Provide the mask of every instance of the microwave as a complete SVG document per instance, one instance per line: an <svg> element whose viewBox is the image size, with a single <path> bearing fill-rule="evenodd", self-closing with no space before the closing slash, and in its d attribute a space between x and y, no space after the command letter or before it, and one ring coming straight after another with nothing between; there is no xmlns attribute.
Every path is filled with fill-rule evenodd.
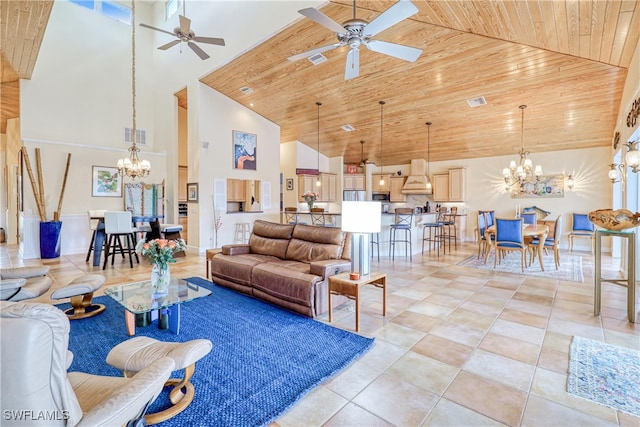
<svg viewBox="0 0 640 427"><path fill-rule="evenodd" d="M390 193L386 192L388 193L373 193L372 196L372 200L375 201L389 201L390 199Z"/></svg>

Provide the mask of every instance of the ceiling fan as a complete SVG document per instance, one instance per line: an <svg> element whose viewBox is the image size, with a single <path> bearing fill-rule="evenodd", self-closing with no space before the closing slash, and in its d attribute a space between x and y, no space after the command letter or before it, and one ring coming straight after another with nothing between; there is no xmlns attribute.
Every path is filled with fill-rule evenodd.
<svg viewBox="0 0 640 427"><path fill-rule="evenodd" d="M423 51L421 49L378 40L371 40L375 35L416 13L418 9L410 0L400 0L369 23L360 19L356 19L356 4L353 0L353 19L348 20L341 25L314 8L306 8L298 11L299 13L336 33L339 42L330 45L317 48L292 56L287 59L293 62L329 50L348 45L350 49L347 55L345 71L345 81L359 76L359 50L362 45L370 50L388 55L414 63Z"/></svg>
<svg viewBox="0 0 640 427"><path fill-rule="evenodd" d="M368 161L368 158L364 158L363 153L363 149L365 141L363 140L360 141L361 145L361 160L359 164L359 167L364 167Z"/></svg>
<svg viewBox="0 0 640 427"><path fill-rule="evenodd" d="M177 37L177 39L157 48L160 50L166 50L182 42L186 42L189 47L203 60L207 60L210 56L194 42L204 43L225 46L225 41L221 38L206 37L196 36L194 32L190 29L191 20L185 16L185 2L183 2L183 15L179 15L180 26L176 28L171 32L142 23L141 22L140 26L165 33Z"/></svg>

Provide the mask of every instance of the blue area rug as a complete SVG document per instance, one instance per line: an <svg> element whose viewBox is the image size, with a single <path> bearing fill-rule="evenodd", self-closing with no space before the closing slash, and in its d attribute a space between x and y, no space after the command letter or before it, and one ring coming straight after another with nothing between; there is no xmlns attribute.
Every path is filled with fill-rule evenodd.
<svg viewBox="0 0 640 427"><path fill-rule="evenodd" d="M182 342L197 338L209 338L213 343L213 350L197 363L193 382L196 392L194 401L184 412L160 425L167 426L255 426L268 424L280 416L307 392L344 368L370 348L374 340L301 316L213 284L201 278L188 278L189 282L212 289L212 295L182 304L180 334L176 335L167 330L159 330L156 322L144 328L136 328L136 334L165 341ZM121 372L104 363L109 350L119 343L130 338L126 333L123 309L108 296L94 298L108 308L103 313L93 318L71 321L70 349L75 355L69 371L81 371L100 375L121 376ZM148 412L155 412L166 407L169 387L165 389Z"/></svg>
<svg viewBox="0 0 640 427"><path fill-rule="evenodd" d="M636 416L640 416L640 352L627 348L608 344L580 337L574 336L571 345L567 391L572 394Z"/></svg>

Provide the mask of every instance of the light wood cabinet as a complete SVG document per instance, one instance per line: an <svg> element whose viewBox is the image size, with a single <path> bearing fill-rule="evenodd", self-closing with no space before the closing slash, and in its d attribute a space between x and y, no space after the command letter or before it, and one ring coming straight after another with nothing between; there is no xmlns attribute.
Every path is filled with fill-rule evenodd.
<svg viewBox="0 0 640 427"><path fill-rule="evenodd" d="M454 202L464 202L466 198L466 169L462 168L456 169L449 169L449 201Z"/></svg>
<svg viewBox="0 0 640 427"><path fill-rule="evenodd" d="M404 202L406 199L406 195L402 194L402 190L406 177L392 177L389 179L390 187L390 202Z"/></svg>
<svg viewBox="0 0 640 427"><path fill-rule="evenodd" d="M245 181L240 179L227 179L227 202L245 202Z"/></svg>
<svg viewBox="0 0 640 427"><path fill-rule="evenodd" d="M362 174L344 174L344 181L343 190L366 190L365 181L365 176Z"/></svg>
<svg viewBox="0 0 640 427"><path fill-rule="evenodd" d="M449 174L433 174L433 198L434 202L445 202L449 201Z"/></svg>
<svg viewBox="0 0 640 427"><path fill-rule="evenodd" d="M336 201L337 188L336 188L337 178L335 174L327 173L320 173L321 186L319 193L319 201L328 202L332 202Z"/></svg>
<svg viewBox="0 0 640 427"><path fill-rule="evenodd" d="M458 168L456 169L450 169L447 174L437 174L433 175L433 198L435 202L464 202L466 198L466 168Z"/></svg>
<svg viewBox="0 0 640 427"><path fill-rule="evenodd" d="M298 201L300 202L304 202L302 195L306 192L318 192L316 184L316 176L312 175L298 175L298 190L299 188Z"/></svg>
<svg viewBox="0 0 640 427"><path fill-rule="evenodd" d="M372 174L372 193L381 193L390 192L390 174ZM382 177L384 180L384 184L380 186L380 180Z"/></svg>

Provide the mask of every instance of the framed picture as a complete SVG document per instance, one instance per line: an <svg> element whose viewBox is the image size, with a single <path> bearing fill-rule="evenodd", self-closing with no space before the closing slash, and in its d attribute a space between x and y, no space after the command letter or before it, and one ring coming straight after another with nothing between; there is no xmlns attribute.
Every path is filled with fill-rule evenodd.
<svg viewBox="0 0 640 427"><path fill-rule="evenodd" d="M556 176L541 176L537 182L528 182L519 187L514 189L511 194L511 198L560 198L564 197L564 175L558 175Z"/></svg>
<svg viewBox="0 0 640 427"><path fill-rule="evenodd" d="M233 130L233 165L234 169L255 170L257 169L257 136L254 134Z"/></svg>
<svg viewBox="0 0 640 427"><path fill-rule="evenodd" d="M355 164L347 164L346 167L346 172L349 173L357 173L357 168L359 167Z"/></svg>
<svg viewBox="0 0 640 427"><path fill-rule="evenodd" d="M122 197L122 178L116 167L92 166L92 197Z"/></svg>
<svg viewBox="0 0 640 427"><path fill-rule="evenodd" d="M286 181L286 189L289 190L293 190L294 188L293 178L287 178Z"/></svg>
<svg viewBox="0 0 640 427"><path fill-rule="evenodd" d="M187 201L190 202L198 202L198 183L187 183Z"/></svg>

